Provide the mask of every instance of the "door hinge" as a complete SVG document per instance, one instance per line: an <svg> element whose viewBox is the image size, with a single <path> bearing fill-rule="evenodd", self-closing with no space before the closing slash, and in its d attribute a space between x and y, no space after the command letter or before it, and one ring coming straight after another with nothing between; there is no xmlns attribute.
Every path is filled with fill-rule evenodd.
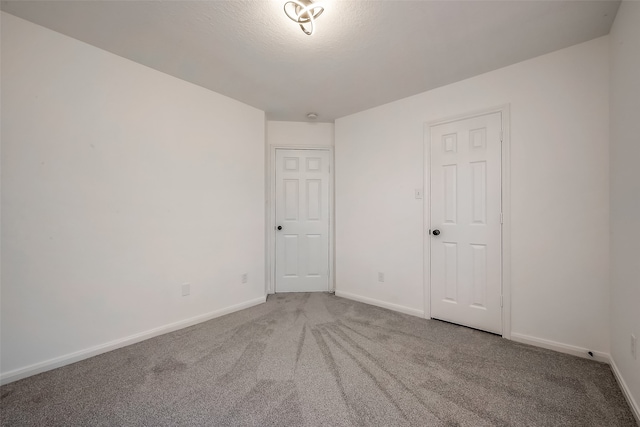
<svg viewBox="0 0 640 427"><path fill-rule="evenodd" d="M500 216L500 224L503 224L504 219L503 218L503 214L501 211Z"/></svg>
<svg viewBox="0 0 640 427"><path fill-rule="evenodd" d="M501 129L500 134L500 141L503 142L503 132Z"/></svg>
<svg viewBox="0 0 640 427"><path fill-rule="evenodd" d="M500 302L500 306L503 307L503 297L501 294Z"/></svg>
<svg viewBox="0 0 640 427"><path fill-rule="evenodd" d="M331 167L329 164L328 168L328 172L331 173Z"/></svg>

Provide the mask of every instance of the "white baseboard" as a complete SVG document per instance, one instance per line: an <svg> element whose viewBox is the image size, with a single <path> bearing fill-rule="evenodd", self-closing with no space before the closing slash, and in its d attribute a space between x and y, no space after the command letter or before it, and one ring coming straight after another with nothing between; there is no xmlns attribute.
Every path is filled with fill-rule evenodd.
<svg viewBox="0 0 640 427"><path fill-rule="evenodd" d="M0 374L0 384L2 385L50 370L70 364L104 353L161 335L181 329L219 317L228 314L266 302L266 296L258 298L201 315L166 325L106 343L24 367Z"/></svg>
<svg viewBox="0 0 640 427"><path fill-rule="evenodd" d="M622 390L624 395L639 426L640 426L640 407L634 398L632 394L620 372L613 358L610 358L610 365L616 379Z"/></svg>
<svg viewBox="0 0 640 427"><path fill-rule="evenodd" d="M424 313L422 310L414 309L407 307L370 298L346 292L336 290L335 293L336 296L345 298L380 307L399 312L406 314L415 316L420 317L424 317Z"/></svg>
<svg viewBox="0 0 640 427"><path fill-rule="evenodd" d="M572 355L606 363L610 363L610 356L608 353L597 351L549 340L512 332L511 335L511 340L521 343L527 344ZM592 352L593 356L589 355L589 352Z"/></svg>

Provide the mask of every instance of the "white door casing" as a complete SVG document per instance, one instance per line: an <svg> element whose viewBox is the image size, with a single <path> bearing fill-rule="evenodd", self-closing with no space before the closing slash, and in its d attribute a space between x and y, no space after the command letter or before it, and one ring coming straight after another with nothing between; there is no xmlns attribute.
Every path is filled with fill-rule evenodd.
<svg viewBox="0 0 640 427"><path fill-rule="evenodd" d="M501 150L502 118L501 111L430 126L430 193L430 235L430 289L431 317L495 333L502 334L502 247L501 225L502 219L501 186L502 154Z"/></svg>
<svg viewBox="0 0 640 427"><path fill-rule="evenodd" d="M275 167L275 292L308 292L329 290L329 231L330 207L329 203L330 181L330 152L321 150L307 150L277 149Z"/></svg>

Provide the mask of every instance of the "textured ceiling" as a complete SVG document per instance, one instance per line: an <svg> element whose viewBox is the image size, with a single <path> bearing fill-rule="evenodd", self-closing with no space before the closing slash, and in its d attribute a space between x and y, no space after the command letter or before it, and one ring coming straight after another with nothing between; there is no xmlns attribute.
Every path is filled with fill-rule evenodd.
<svg viewBox="0 0 640 427"><path fill-rule="evenodd" d="M325 11L317 21L316 32L309 37L283 14L283 1L26 1L2 1L2 10L153 68L228 96L265 111L269 120L305 121L307 112L318 112L318 121L330 122L337 118L608 34L619 5L618 1L325 1Z"/></svg>

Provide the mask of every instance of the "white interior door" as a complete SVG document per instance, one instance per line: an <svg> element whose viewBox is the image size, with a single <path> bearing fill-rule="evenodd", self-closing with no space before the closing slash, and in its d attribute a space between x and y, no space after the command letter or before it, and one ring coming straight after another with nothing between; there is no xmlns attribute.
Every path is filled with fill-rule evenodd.
<svg viewBox="0 0 640 427"><path fill-rule="evenodd" d="M277 149L276 154L276 222L276 245L275 292L296 292L329 291L329 226L330 152L321 150L293 150Z"/></svg>
<svg viewBox="0 0 640 427"><path fill-rule="evenodd" d="M501 225L501 152L502 122L501 113L497 112L430 127L430 255L431 317L495 333L502 334Z"/></svg>

